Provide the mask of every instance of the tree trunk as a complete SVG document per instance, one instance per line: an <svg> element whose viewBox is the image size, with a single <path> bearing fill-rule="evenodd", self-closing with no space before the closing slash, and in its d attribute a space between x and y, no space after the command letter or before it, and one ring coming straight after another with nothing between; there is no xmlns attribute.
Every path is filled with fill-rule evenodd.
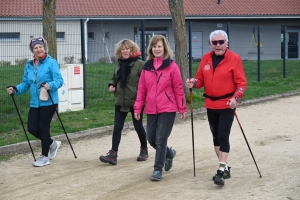
<svg viewBox="0 0 300 200"><path fill-rule="evenodd" d="M48 44L48 51L47 53L52 57L57 59L57 55L56 36L56 17L55 13L56 9L56 0L43 0L43 37L47 40Z"/></svg>
<svg viewBox="0 0 300 200"><path fill-rule="evenodd" d="M43 0L43 37L47 40L48 46L48 51L47 53L52 57L56 59L57 59L57 54L56 35L56 17L55 13L56 9L56 0ZM55 113L52 119L52 120L56 120L58 117L56 113Z"/></svg>
<svg viewBox="0 0 300 200"><path fill-rule="evenodd" d="M179 66L184 84L189 76L188 54L187 51L186 33L185 26L185 20L184 11L183 0L168 0L169 7L171 14L174 33L175 47L175 54L176 62ZM189 89L185 86L185 94L189 94Z"/></svg>

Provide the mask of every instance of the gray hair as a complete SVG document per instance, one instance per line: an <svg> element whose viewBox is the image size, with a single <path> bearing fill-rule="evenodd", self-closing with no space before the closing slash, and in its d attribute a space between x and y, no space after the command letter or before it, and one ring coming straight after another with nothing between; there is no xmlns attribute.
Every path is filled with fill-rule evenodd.
<svg viewBox="0 0 300 200"><path fill-rule="evenodd" d="M211 42L214 35L222 34L225 38L226 41L228 41L228 36L226 32L222 30L216 30L212 32L211 32L209 37Z"/></svg>

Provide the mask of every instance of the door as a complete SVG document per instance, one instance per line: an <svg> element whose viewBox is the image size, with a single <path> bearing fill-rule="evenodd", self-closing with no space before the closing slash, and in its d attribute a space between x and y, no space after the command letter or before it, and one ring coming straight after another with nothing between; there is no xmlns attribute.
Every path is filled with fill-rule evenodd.
<svg viewBox="0 0 300 200"><path fill-rule="evenodd" d="M138 35L135 35L135 44L136 42L139 46L141 51L145 50L145 54L147 57L147 49L151 39L154 35L162 35L166 37L168 40L168 35L166 31L145 31L145 37L144 35L145 40L144 49L140 46L142 46L141 43L141 39L139 38L143 37L141 35L141 31L138 31Z"/></svg>
<svg viewBox="0 0 300 200"><path fill-rule="evenodd" d="M192 32L192 54L193 60L197 59L201 59L203 54L202 51L202 32Z"/></svg>
<svg viewBox="0 0 300 200"><path fill-rule="evenodd" d="M297 32L288 32L287 45L287 50L288 58L299 58L299 33Z"/></svg>

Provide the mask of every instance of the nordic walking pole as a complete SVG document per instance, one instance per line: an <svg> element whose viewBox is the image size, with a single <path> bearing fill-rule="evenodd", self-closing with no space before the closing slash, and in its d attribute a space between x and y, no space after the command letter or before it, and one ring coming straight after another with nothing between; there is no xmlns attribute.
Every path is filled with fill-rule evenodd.
<svg viewBox="0 0 300 200"><path fill-rule="evenodd" d="M55 111L58 117L62 127L69 143L74 155L75 159L78 157L76 156L70 141L67 134L62 122L59 115L56 107L54 103L51 94L50 96L50 92L51 91L47 90L49 96L54 107L55 107ZM44 84L43 82L42 87Z"/></svg>
<svg viewBox="0 0 300 200"><path fill-rule="evenodd" d="M250 147L247 140L242 127L238 119L238 117L235 111L234 114L236 118L242 132L248 147L253 159L257 169L261 179L263 177L261 175L258 167L255 160Z"/></svg>
<svg viewBox="0 0 300 200"><path fill-rule="evenodd" d="M194 173L194 177L196 176L195 169L195 159L194 144L194 135L193 120L193 114L192 99L192 88L189 88L190 92L190 105L191 119L192 135L192 139L193 155L193 159Z"/></svg>
<svg viewBox="0 0 300 200"><path fill-rule="evenodd" d="M29 141L29 139L23 123L21 116L19 112L19 110L15 101L14 97L14 93L10 94L10 97L11 95L13 101L18 114L19 118L25 134L26 136L26 138L30 147L32 155L33 155L34 161L36 161L33 150ZM11 87L16 91L18 92L17 88L14 86L7 86L7 88Z"/></svg>

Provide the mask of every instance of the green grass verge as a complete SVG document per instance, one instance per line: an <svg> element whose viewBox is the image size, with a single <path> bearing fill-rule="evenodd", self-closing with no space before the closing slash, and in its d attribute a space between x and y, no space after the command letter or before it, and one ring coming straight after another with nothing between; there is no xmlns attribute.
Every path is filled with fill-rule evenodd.
<svg viewBox="0 0 300 200"><path fill-rule="evenodd" d="M86 65L86 102L87 108L81 111L76 111L61 113L59 114L67 133L71 133L109 125L113 125L114 115L114 98L113 94L108 92L107 85L110 80L114 68L112 64L98 63ZM269 61L262 61L260 67L260 81L258 81L258 69L256 61L243 61L248 83L246 92L243 100L251 99L300 89L300 60L290 60L286 62L286 78L283 78L283 65L281 60L271 60ZM0 146L26 141L25 135L11 97L6 92L5 87L10 84L15 85L19 83L23 74L24 66L0 66L0 100L0 118L1 122L0 131ZM27 94L15 97L25 128L27 124L27 115L29 108L29 94ZM203 89L193 89L193 108L195 109L203 107ZM65 134L58 119L51 123L51 136ZM199 63L193 63L193 73L194 75L198 67ZM27 132L30 140L36 139ZM131 118L129 114L126 120L130 122ZM189 93L186 100L189 104Z"/></svg>

